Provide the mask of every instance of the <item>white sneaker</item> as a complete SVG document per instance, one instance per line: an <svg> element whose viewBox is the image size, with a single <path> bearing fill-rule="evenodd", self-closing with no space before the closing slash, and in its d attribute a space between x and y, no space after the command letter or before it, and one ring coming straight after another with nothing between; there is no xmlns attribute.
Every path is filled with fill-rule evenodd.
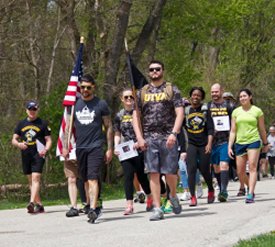
<svg viewBox="0 0 275 247"><path fill-rule="evenodd" d="M197 186L197 198L201 198L203 195L203 189L202 184L198 185Z"/></svg>
<svg viewBox="0 0 275 247"><path fill-rule="evenodd" d="M186 201L190 200L191 196L190 193L185 191L180 198L180 201Z"/></svg>

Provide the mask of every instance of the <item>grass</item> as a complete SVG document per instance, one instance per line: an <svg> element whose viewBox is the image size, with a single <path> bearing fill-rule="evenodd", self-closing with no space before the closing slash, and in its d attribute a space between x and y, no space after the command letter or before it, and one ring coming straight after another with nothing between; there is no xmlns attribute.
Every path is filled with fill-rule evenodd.
<svg viewBox="0 0 275 247"><path fill-rule="evenodd" d="M260 235L252 238L248 240L241 240L233 247L268 247L275 246L275 231L272 231L272 232L265 234Z"/></svg>
<svg viewBox="0 0 275 247"><path fill-rule="evenodd" d="M44 206L61 205L69 205L70 203L66 186L64 187L50 188L46 190L41 190L41 196ZM29 192L24 190L16 192L10 192L4 197L0 198L0 210L9 209L25 208L29 200ZM124 198L124 191L123 187L121 183L115 184L105 184L104 182L102 189L102 196L103 201L118 199Z"/></svg>

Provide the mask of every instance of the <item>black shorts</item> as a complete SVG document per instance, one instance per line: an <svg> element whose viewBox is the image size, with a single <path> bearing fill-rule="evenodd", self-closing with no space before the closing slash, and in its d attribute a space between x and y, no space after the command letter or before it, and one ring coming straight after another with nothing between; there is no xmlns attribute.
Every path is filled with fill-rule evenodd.
<svg viewBox="0 0 275 247"><path fill-rule="evenodd" d="M29 175L35 172L38 173L42 173L45 160L42 156L41 158L38 153L26 152L22 152L22 164L23 172L25 175Z"/></svg>
<svg viewBox="0 0 275 247"><path fill-rule="evenodd" d="M79 174L83 181L92 180L100 180L101 170L103 164L104 158L104 153L102 148L100 147L96 147L98 148L86 149L76 149L76 154L79 167Z"/></svg>

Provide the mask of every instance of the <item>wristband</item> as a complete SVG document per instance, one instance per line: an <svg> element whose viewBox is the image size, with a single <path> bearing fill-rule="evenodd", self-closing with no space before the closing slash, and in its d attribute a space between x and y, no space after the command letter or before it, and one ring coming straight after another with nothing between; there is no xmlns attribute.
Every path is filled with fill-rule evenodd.
<svg viewBox="0 0 275 247"><path fill-rule="evenodd" d="M267 143L263 143L263 146L267 146L269 144Z"/></svg>

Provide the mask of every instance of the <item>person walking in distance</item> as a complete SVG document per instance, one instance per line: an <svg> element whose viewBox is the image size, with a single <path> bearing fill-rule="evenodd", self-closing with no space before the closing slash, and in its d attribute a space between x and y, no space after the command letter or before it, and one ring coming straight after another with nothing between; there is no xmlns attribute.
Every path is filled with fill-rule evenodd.
<svg viewBox="0 0 275 247"><path fill-rule="evenodd" d="M261 145L263 141L263 153L266 153L268 149L268 145L265 128L264 121L264 115L261 109L254 105L252 101L252 94L249 89L243 88L245 89L241 89L239 94L240 106L233 111L232 116L231 124L231 128L228 147L228 155L233 159L233 144L235 140L235 153L237 165L237 170L240 180L244 180L246 168L247 160L249 163L249 191L246 198L245 203L253 203L255 195L254 192L256 184L257 178L257 166L260 154Z"/></svg>
<svg viewBox="0 0 275 247"><path fill-rule="evenodd" d="M113 136L112 125L109 108L106 102L95 96L95 89L96 85L92 76L88 74L81 77L80 88L81 96L76 103L74 111L74 122L76 138L76 155L79 167L79 174L84 181L88 181L90 204L90 209L88 215L88 223L95 223L101 214L101 209L97 205L99 189L99 182L101 169L104 161L104 157L105 155L105 162L109 164L112 158L113 142ZM105 127L107 140L107 151L104 156L103 145L105 140L102 129L102 124ZM62 152L63 156L67 159L69 151L65 147Z"/></svg>
<svg viewBox="0 0 275 247"><path fill-rule="evenodd" d="M51 147L52 143L51 134L51 130L47 122L38 117L39 107L38 101L31 100L26 103L26 109L27 117L19 122L16 127L13 135L12 142L13 145L21 150L23 173L27 176L29 184L30 192L31 192L29 205L28 203L27 207L28 213L43 213L44 210L39 193L40 189L41 173L42 175L43 168L45 161L45 157L47 153Z"/></svg>
<svg viewBox="0 0 275 247"><path fill-rule="evenodd" d="M149 72L150 83L144 86L137 94L138 108L140 110L135 109L133 113L133 124L137 139L139 148L145 150L145 166L150 176L150 185L155 209L150 219L152 221L161 220L164 216L160 203L160 174L165 174L166 181L170 189L170 201L173 207L174 214L180 214L182 209L176 194L178 162L178 152L177 135L180 131L184 116L183 106L181 96L177 87L164 80L164 64L160 61L155 60L150 62L148 70ZM142 120L140 123L139 112L141 113ZM142 134L141 127L144 129Z"/></svg>
<svg viewBox="0 0 275 247"><path fill-rule="evenodd" d="M275 126L271 126L269 129L269 134L267 138L269 144L268 145L269 149L267 155L269 163L270 168L271 178L274 179L274 174L275 156Z"/></svg>
<svg viewBox="0 0 275 247"><path fill-rule="evenodd" d="M230 159L227 152L228 146L228 142L230 127L230 121L232 112L234 108L233 104L223 99L223 90L220 84L217 83L211 86L211 93L212 101L208 103L208 107L210 110L211 114L214 124L214 129L213 144L211 158L211 163L213 166L215 175L219 184L220 192L218 195L218 200L221 202L226 202L228 198L228 193L227 188L229 180L229 165Z"/></svg>
<svg viewBox="0 0 275 247"><path fill-rule="evenodd" d="M138 152L138 156L133 157L125 159L120 162L122 166L124 173L124 187L127 203L124 215L131 215L134 211L133 207L134 179L134 175L136 172L138 180L147 196L147 203L146 210L148 211L152 210L153 206L153 200L151 194L150 185L147 176L144 172L144 163L143 152ZM117 145L130 141L136 142L135 132L134 132L132 123L133 105L134 99L132 90L127 88L122 91L121 96L121 101L124 107L116 115L114 121L114 141L115 149L114 153L119 156L121 154L116 149Z"/></svg>

